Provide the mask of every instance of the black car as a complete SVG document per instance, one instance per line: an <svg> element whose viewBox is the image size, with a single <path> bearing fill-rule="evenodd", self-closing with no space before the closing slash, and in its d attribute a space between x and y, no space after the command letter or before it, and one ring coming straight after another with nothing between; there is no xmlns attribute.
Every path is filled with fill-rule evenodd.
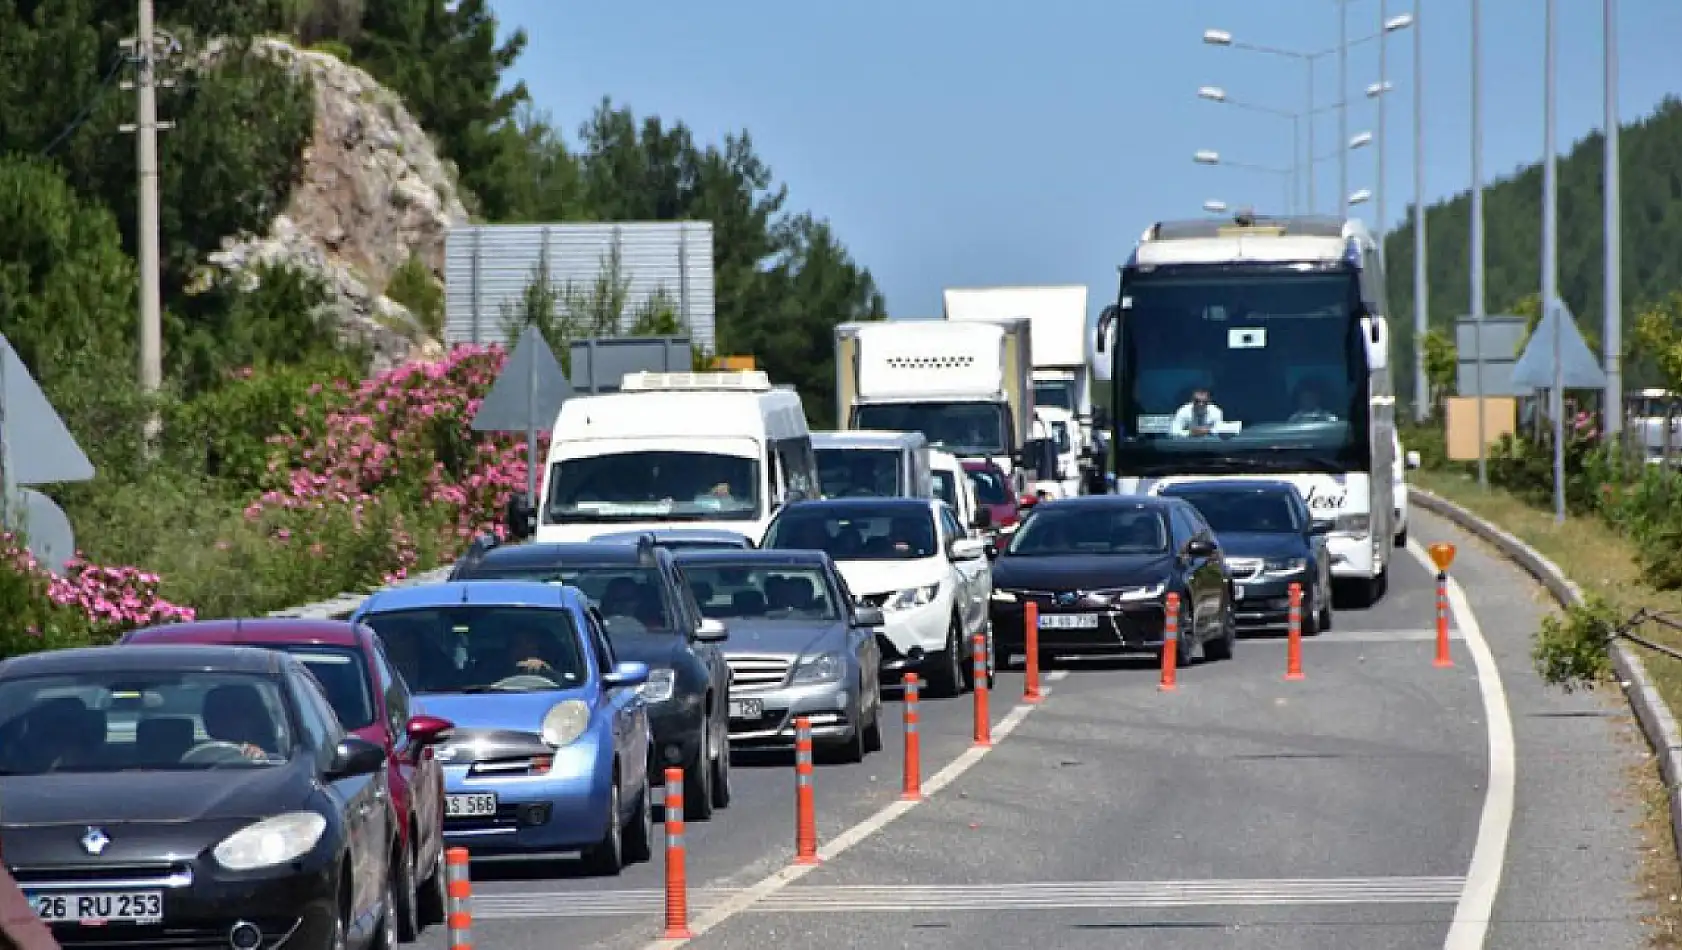
<svg viewBox="0 0 1682 950"><path fill-rule="evenodd" d="M736 747L788 747L794 740L795 718L811 717L813 738L819 750L836 753L842 761L856 762L882 747L881 649L875 636L885 620L879 608L857 603L827 553L815 550L689 551L676 555L694 596L705 615L730 624L731 637L724 650L733 674L729 705L731 740Z"/></svg>
<svg viewBox="0 0 1682 950"><path fill-rule="evenodd" d="M685 819L708 820L716 808L728 807L731 797L728 701L731 671L719 645L728 635L724 625L703 615L669 550L655 544L652 534L636 544L606 542L497 544L493 535L478 539L453 570L449 580L537 580L562 583L582 589L598 609L616 657L621 660L646 663L650 669L649 680L639 689L649 706L658 774L667 765L685 768Z"/></svg>
<svg viewBox="0 0 1682 950"><path fill-rule="evenodd" d="M1171 483L1159 489L1160 495L1182 499L1194 505L1216 532L1234 588L1236 621L1241 631L1280 630L1288 625L1289 587L1293 582L1302 585L1302 633L1309 637L1331 628L1333 615L1331 559L1325 542L1333 523L1314 519L1299 491L1289 482L1266 480L1197 480Z"/></svg>
<svg viewBox="0 0 1682 950"><path fill-rule="evenodd" d="M389 807L383 748L344 731L308 668L288 654L246 647L149 645L122 649L86 648L25 655L0 663L0 852L35 909L63 946L134 947L390 947L396 942L393 885L388 863L397 832Z"/></svg>
<svg viewBox="0 0 1682 950"><path fill-rule="evenodd" d="M1099 655L1162 650L1164 639L1166 595L1176 592L1180 599L1178 660L1186 665L1201 657L1230 658L1235 640L1232 597L1216 536L1194 507L1180 499L1127 495L1099 495L1044 501L1034 506L993 564L992 624L999 654L1008 657L1025 652L1024 603L1036 603L1041 656L1076 654Z"/></svg>

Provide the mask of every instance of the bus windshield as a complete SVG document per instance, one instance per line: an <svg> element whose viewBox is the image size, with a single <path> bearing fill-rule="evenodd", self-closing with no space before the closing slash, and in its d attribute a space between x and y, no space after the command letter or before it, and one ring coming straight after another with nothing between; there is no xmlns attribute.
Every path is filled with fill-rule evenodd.
<svg viewBox="0 0 1682 950"><path fill-rule="evenodd" d="M1337 471L1360 470L1368 465L1368 367L1355 313L1361 302L1359 274L1349 269L1313 269L1276 265L1243 267L1195 265L1124 272L1121 293L1123 310L1114 357L1118 407L1116 457L1119 470L1145 475L1201 467L1216 457Z"/></svg>

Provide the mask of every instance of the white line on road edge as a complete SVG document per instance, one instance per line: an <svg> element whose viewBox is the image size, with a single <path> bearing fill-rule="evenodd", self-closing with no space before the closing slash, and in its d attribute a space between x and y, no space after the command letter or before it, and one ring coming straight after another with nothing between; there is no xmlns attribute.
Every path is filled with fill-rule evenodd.
<svg viewBox="0 0 1682 950"><path fill-rule="evenodd" d="M691 922L689 939L657 939L645 945L645 950L669 950L682 946L792 884L821 865L790 865L744 889ZM968 748L952 762L922 783L923 801L927 800L977 764L994 747L1013 732L1037 706L1018 704L991 729L994 746ZM820 861L827 862L866 839L922 802L897 800L844 831L817 850ZM1060 681L1068 676L1067 670L1049 672L1045 678L1049 681ZM1042 696L1049 697L1051 689L1042 689Z"/></svg>
<svg viewBox="0 0 1682 950"><path fill-rule="evenodd" d="M1516 768L1515 744L1510 711L1497 664L1462 586L1450 574L1446 586L1450 606L1474 660L1488 731L1488 782L1477 835L1466 881L1444 944L1445 950L1480 950L1484 946L1502 876L1514 808ZM1438 572L1425 547L1417 540L1410 540L1408 549L1433 577Z"/></svg>

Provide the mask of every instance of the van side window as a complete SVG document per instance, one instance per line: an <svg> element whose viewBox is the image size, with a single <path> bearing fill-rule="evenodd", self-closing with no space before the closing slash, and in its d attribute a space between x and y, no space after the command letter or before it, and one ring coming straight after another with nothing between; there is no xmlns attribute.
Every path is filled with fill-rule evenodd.
<svg viewBox="0 0 1682 950"><path fill-rule="evenodd" d="M785 491L798 491L808 499L817 497L816 459L809 435L803 435L797 438L779 440L775 443L783 474Z"/></svg>
<svg viewBox="0 0 1682 950"><path fill-rule="evenodd" d="M785 485L783 471L784 467L780 447L781 443L773 443L772 450L767 453L767 498L770 503L767 507L772 507L781 503L785 495Z"/></svg>

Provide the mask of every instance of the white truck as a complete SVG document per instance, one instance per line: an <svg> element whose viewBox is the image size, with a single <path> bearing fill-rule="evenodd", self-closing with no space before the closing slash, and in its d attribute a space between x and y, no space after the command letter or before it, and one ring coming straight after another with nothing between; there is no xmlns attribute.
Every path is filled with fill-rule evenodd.
<svg viewBox="0 0 1682 950"><path fill-rule="evenodd" d="M1036 408L1063 409L1080 422L1083 442L1089 442L1092 408L1092 373L1089 346L1088 288L1083 285L1009 286L945 289L944 296L945 320L961 322L992 321L1023 317L1029 321L1033 342L1032 383Z"/></svg>
<svg viewBox="0 0 1682 950"><path fill-rule="evenodd" d="M984 323L913 320L840 324L835 328L837 429L868 429L921 432L932 445L960 457L989 458L1011 477L1020 496L1030 480L1018 463L1025 444L1035 435L1029 322L1023 318Z"/></svg>

